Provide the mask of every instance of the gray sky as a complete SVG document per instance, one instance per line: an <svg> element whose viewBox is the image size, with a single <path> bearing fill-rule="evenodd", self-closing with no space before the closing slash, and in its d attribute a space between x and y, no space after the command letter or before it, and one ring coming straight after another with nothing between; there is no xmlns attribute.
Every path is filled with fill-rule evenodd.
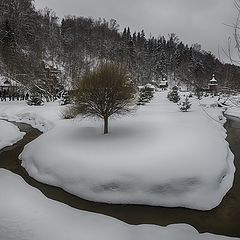
<svg viewBox="0 0 240 240"><path fill-rule="evenodd" d="M64 15L89 16L96 18L101 17L108 20L112 18L117 20L121 28L128 26L134 31L145 30L147 37L150 33L155 36L163 35L167 36L168 33L176 33L184 43L190 44L195 43L200 43L203 49L210 51L218 57L218 48L227 48L228 37L232 35L233 29L223 24L233 24L236 17L237 13L232 0L35 0L37 9L47 6L55 11L59 17L63 17ZM226 59L223 55L221 59Z"/></svg>

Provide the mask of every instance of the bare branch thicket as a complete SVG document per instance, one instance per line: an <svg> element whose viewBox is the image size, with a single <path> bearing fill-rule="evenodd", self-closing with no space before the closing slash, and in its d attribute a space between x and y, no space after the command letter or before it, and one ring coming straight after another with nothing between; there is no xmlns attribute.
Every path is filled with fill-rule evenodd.
<svg viewBox="0 0 240 240"><path fill-rule="evenodd" d="M228 36L228 42L227 49L222 49L224 54L226 55L232 64L236 64L239 65L240 63L240 0L235 0L234 2L234 6L237 11L237 16L235 22L232 24L224 24L227 26L233 28L233 37ZM234 56L234 52L235 54L237 56Z"/></svg>

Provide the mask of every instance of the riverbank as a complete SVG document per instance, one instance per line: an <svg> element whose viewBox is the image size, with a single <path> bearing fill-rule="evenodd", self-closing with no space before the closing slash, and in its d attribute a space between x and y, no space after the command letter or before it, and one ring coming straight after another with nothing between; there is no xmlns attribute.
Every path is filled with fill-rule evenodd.
<svg viewBox="0 0 240 240"><path fill-rule="evenodd" d="M76 210L64 205L48 199L39 191L28 186L20 177L0 168L0 189L5 189L5 193L0 195L0 212L1 216L0 227L0 237L5 240L39 240L50 239L67 240L65 239L74 240L80 237L93 240L101 239L110 240L128 240L137 239L141 240L148 239L155 240L159 239L172 240L233 240L238 238L232 238L214 235L208 233L200 234L191 226L184 224L176 224L164 227L149 225L142 225L136 226L130 225L109 217L101 215Z"/></svg>

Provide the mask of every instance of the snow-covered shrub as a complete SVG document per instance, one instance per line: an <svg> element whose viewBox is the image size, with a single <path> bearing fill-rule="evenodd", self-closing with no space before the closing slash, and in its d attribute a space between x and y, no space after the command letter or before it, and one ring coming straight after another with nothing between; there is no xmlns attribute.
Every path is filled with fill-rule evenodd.
<svg viewBox="0 0 240 240"><path fill-rule="evenodd" d="M44 104L44 103L41 97L39 96L33 96L35 95L31 96L29 100L27 100L27 104L31 106L33 105L34 106L40 106Z"/></svg>
<svg viewBox="0 0 240 240"><path fill-rule="evenodd" d="M73 108L66 107L66 109L65 107L62 111L61 109L61 118L66 119L73 119L76 115L76 114Z"/></svg>
<svg viewBox="0 0 240 240"><path fill-rule="evenodd" d="M145 104L150 102L152 99L154 95L155 89L156 88L152 87L149 86L153 86L148 84L146 85L142 88L141 88L138 100L136 104L139 105L145 105Z"/></svg>
<svg viewBox="0 0 240 240"><path fill-rule="evenodd" d="M201 99L203 95L202 91L198 89L197 88L195 94L198 100L202 100Z"/></svg>
<svg viewBox="0 0 240 240"><path fill-rule="evenodd" d="M186 112L191 108L191 104L187 96L184 101L181 102L180 106L180 110L184 112Z"/></svg>
<svg viewBox="0 0 240 240"><path fill-rule="evenodd" d="M62 98L60 102L60 105L66 105L70 103L70 96L68 92L66 91L65 91L62 96Z"/></svg>
<svg viewBox="0 0 240 240"><path fill-rule="evenodd" d="M180 97L178 93L178 90L174 88L168 93L167 97L169 100L175 103L178 103L180 99Z"/></svg>

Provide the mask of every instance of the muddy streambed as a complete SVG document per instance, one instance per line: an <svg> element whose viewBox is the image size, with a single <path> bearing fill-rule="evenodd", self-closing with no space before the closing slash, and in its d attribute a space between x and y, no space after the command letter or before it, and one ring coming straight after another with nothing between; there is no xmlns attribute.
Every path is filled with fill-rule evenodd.
<svg viewBox="0 0 240 240"><path fill-rule="evenodd" d="M79 198L70 194L59 188L40 183L31 178L21 166L18 156L22 151L25 145L39 136L41 132L24 123L13 123L16 125L23 131L27 133L24 138L14 145L0 150L0 167L11 171L19 175L30 185L38 189L46 196L51 199L62 202L75 208L92 212L100 213L105 215L112 216L125 222L132 224L154 224L164 226L177 223L186 223L192 225L200 232L207 232L230 236L240 237L240 161L240 119L229 117L225 127L228 133L227 141L230 143L230 147L235 156L235 162L236 170L234 183L233 187L224 198L221 204L211 211L203 211L191 210L183 208L175 208L157 207L138 205L115 205L91 202Z"/></svg>

